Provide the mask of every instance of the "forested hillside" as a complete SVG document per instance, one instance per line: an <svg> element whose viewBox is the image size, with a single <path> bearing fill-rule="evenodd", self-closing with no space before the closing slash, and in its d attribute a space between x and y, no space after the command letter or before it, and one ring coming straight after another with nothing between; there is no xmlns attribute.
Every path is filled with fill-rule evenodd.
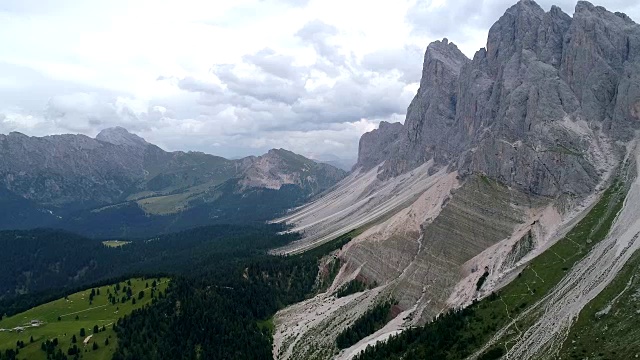
<svg viewBox="0 0 640 360"><path fill-rule="evenodd" d="M0 282L6 295L0 306L0 313L12 315L74 292L73 287L98 281L104 285L113 281L108 278L129 276L133 274L167 274L173 277L165 297L156 299L153 305L135 311L117 322L118 344L113 359L271 359L271 328L270 319L276 311L289 304L301 301L324 288L328 280L319 278L319 261L325 255L341 247L352 238L348 234L302 255L284 257L267 255L265 250L291 242L297 235L277 235L282 227L272 225L253 227L223 226L204 227L150 239L121 242L119 247L107 247L102 242L55 230L7 231L0 233L1 245L10 250L0 255L4 270ZM15 296L16 289L28 289L34 293ZM29 277L19 277L27 269L32 269Z"/></svg>
<svg viewBox="0 0 640 360"><path fill-rule="evenodd" d="M53 300L65 292L96 281L119 277L128 274L148 274L162 273L181 274L209 264L216 264L230 257L255 255L273 246L284 244L296 238L296 235L276 235L282 228L276 225L245 226L219 225L193 229L148 239L132 239L129 244L116 248L107 247L100 241L61 231L54 230L0 231L0 279L0 314L10 314L28 309L45 298Z"/></svg>
<svg viewBox="0 0 640 360"><path fill-rule="evenodd" d="M324 255L344 245L351 238L348 234L306 254L286 257L274 256L245 256L239 252L217 262L210 262L208 266L194 268L189 276L176 278L167 297L159 301L153 306L137 311L117 324L119 345L113 360L136 359L272 359L271 318L276 311L289 304L301 301L321 290L321 281L317 281L319 260Z"/></svg>

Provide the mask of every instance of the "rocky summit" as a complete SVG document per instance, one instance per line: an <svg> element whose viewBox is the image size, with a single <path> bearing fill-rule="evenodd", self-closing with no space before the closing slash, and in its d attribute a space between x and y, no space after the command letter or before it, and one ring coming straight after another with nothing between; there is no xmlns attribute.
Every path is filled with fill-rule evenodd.
<svg viewBox="0 0 640 360"><path fill-rule="evenodd" d="M430 44L426 51L420 88L408 109L406 120L401 131L399 124L393 131L378 129L376 138L367 135L362 138L358 166L368 169L379 164L378 154L387 154L380 178L393 177L411 170L431 159L439 166L447 166L465 176L475 173L483 173L504 183L537 195L554 196L565 193L584 195L594 190L602 175L611 152L616 152L615 141L629 141L640 124L638 76L640 28L624 14L610 12L586 2L578 2L573 18L554 5L548 13L533 1L522 0L510 8L490 29L486 48L480 50L469 60L447 39Z"/></svg>
<svg viewBox="0 0 640 360"><path fill-rule="evenodd" d="M521 0L506 11L489 30L486 46L469 59L448 38L429 44L425 53L420 87L408 108L404 124L382 122L378 129L361 136L358 161L352 173L324 196L280 219L295 231L304 231L303 239L273 252L290 254L303 252L357 228L355 239L334 254L341 267L328 292L278 313L273 357L285 359L312 358L333 344L337 332L352 325L370 305L392 298L398 302L398 316L374 334L337 353L336 359L351 358L370 345L404 329L428 322L446 310L467 305L505 286L536 257L542 254L588 214L615 179L624 179L629 187L636 177L637 138L640 125L640 27L625 14L613 12L580 0L572 17L555 5L547 12L532 0ZM513 350L516 358L535 358L558 341L563 331L545 322ZM367 283L371 289L336 301L332 292L356 280ZM623 252L638 245L633 235L610 239ZM630 210L632 220L619 225L625 229L637 223L636 213ZM526 354L525 347L539 340L544 344ZM595 278L606 282L603 278L574 276L575 284Z"/></svg>

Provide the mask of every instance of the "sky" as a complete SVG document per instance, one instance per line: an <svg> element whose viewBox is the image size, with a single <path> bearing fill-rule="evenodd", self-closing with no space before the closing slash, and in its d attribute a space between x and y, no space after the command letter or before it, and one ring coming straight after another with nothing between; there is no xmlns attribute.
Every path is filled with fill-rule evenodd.
<svg viewBox="0 0 640 360"><path fill-rule="evenodd" d="M67 133L95 136L101 129L120 125L167 150L194 150L230 157L262 154L270 148L285 148L310 157L322 159L331 155L354 160L360 135L377 127L379 121L404 121L405 112L418 87L425 48L432 41L446 37L470 57L486 43L487 30L515 0L89 0L1 0L0 11L0 134L16 131L33 136ZM633 0L602 0L598 4L640 20L640 2ZM576 0L542 0L537 2L547 11L554 3L572 15Z"/></svg>

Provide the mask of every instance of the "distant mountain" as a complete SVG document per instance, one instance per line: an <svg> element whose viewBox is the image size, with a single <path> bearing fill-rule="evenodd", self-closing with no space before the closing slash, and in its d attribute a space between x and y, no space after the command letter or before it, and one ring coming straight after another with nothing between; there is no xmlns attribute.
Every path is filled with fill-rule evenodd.
<svg viewBox="0 0 640 360"><path fill-rule="evenodd" d="M332 154L320 154L311 156L312 159L322 163L328 164L346 171L350 171L356 163L357 160L354 158L345 158Z"/></svg>
<svg viewBox="0 0 640 360"><path fill-rule="evenodd" d="M198 152L167 152L120 127L102 130L95 139L82 135L57 135L41 137L31 137L15 132L0 136L0 199L3 209L0 213L0 229L43 227L58 227L92 236L148 235L211 223L255 221L270 219L283 210L334 185L346 175L345 171L306 158L283 149L273 150L262 156L231 160Z"/></svg>

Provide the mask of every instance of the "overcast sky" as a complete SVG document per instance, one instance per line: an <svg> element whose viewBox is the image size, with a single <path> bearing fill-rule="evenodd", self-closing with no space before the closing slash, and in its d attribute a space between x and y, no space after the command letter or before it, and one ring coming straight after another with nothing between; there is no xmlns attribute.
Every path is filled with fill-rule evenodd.
<svg viewBox="0 0 640 360"><path fill-rule="evenodd" d="M516 0L167 0L50 0L1 0L0 11L0 134L15 131L37 136L60 133L79 133L94 136L105 127L121 126L168 150L196 150L229 157L257 154L279 146L309 156L332 154L347 158L356 157L359 135L376 127L380 120L403 121L407 106L417 90L424 50L430 41L447 37L469 56L485 44L489 26ZM603 0L598 4L640 20L638 0ZM566 0L544 0L537 2L547 10L553 2L571 15L576 1Z"/></svg>

